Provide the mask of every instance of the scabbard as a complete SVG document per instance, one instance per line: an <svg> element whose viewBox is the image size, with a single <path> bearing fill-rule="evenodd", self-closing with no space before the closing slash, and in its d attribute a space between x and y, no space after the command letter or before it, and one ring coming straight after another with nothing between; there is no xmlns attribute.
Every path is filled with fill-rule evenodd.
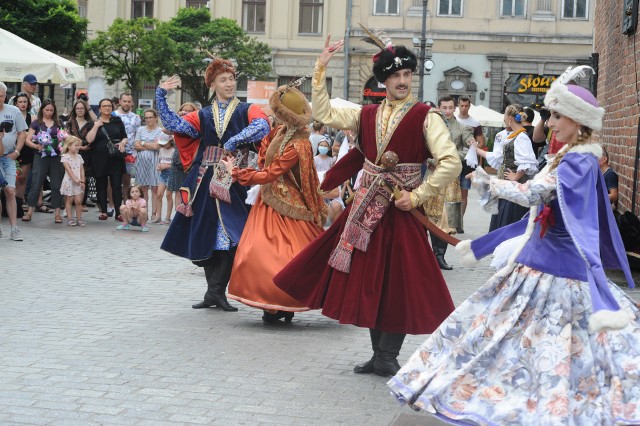
<svg viewBox="0 0 640 426"><path fill-rule="evenodd" d="M438 238L455 247L460 241L460 240L452 236L438 227L423 214L419 211L414 208L412 208L409 212L430 232Z"/></svg>

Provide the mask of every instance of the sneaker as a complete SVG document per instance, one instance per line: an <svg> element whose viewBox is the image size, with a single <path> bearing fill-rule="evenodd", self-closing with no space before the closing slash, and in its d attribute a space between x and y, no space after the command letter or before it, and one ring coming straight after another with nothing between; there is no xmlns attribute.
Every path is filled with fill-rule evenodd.
<svg viewBox="0 0 640 426"><path fill-rule="evenodd" d="M19 229L17 227L13 229L12 229L10 233L10 239L14 241L23 241L23 238L21 234Z"/></svg>
<svg viewBox="0 0 640 426"><path fill-rule="evenodd" d="M112 217L113 216L115 211L114 208L112 208L108 207L107 210L107 215L108 217Z"/></svg>
<svg viewBox="0 0 640 426"><path fill-rule="evenodd" d="M141 227L141 232L149 232L149 228L145 226Z"/></svg>
<svg viewBox="0 0 640 426"><path fill-rule="evenodd" d="M121 224L116 227L117 230L128 230L130 229L130 225L126 224L127 225Z"/></svg>

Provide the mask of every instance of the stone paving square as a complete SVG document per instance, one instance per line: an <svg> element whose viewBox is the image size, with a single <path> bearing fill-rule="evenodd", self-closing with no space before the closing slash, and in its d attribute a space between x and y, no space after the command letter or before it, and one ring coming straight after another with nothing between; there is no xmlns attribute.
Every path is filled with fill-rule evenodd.
<svg viewBox="0 0 640 426"><path fill-rule="evenodd" d="M153 224L149 233L115 230L116 221L99 222L95 210L85 214L87 228L53 224L53 215L36 213L31 223L19 223L25 239L22 243L8 240L8 220L3 219L4 236L0 240L2 275L0 282L0 425L183 425L198 424L223 425L443 425L425 413L417 413L396 403L387 390L386 379L371 375L354 375L352 368L371 356L367 330L340 324L315 312L297 314L290 326L268 326L261 323L261 311L234 303L241 311L230 314L216 309L192 310L191 304L200 300L206 288L202 269L158 249L167 227ZM455 269L443 272L457 306L492 274L486 259L473 268L462 268L454 250L448 250L447 259ZM471 193L464 238L478 237L488 229L489 216L479 209L475 195ZM408 336L399 359L402 364L427 336Z"/></svg>

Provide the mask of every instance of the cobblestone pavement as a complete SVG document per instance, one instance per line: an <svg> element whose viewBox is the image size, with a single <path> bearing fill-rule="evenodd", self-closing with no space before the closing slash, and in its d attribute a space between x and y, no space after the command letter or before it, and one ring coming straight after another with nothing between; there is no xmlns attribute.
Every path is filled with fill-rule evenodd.
<svg viewBox="0 0 640 426"><path fill-rule="evenodd" d="M335 323L316 312L298 314L290 326L264 326L259 311L241 305L239 313L227 313L214 309L194 311L189 305L200 300L206 287L202 271L188 262L158 250L166 226L154 225L149 233L115 230L115 221L99 222L94 211L86 214L87 228L53 225L53 215L36 213L31 223L21 225L25 242L10 242L6 217L0 242L2 269L0 292L0 424L88 425L93 424L208 424L383 425L442 424L428 416L400 407L389 394L383 378L352 373L353 365L371 357L367 330ZM444 274L456 304L460 303L492 273L486 260L474 268L462 268L453 249L446 256L455 269ZM480 211L473 195L466 216L466 238L479 237L488 227L489 216ZM426 336L408 336L399 359L404 362Z"/></svg>

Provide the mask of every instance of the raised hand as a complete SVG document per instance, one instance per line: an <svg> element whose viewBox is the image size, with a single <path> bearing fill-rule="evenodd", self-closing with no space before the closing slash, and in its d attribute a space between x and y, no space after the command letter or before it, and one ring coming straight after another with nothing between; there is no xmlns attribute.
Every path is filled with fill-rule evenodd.
<svg viewBox="0 0 640 426"><path fill-rule="evenodd" d="M176 89L176 88L180 86L181 81L179 76L175 75L173 75L163 82L161 82L159 86L163 89L167 90L167 91Z"/></svg>
<svg viewBox="0 0 640 426"><path fill-rule="evenodd" d="M319 58L319 62L326 67L333 55L341 50L344 44L344 40L340 40L332 44L331 41L331 35L329 34L326 39L324 48Z"/></svg>

